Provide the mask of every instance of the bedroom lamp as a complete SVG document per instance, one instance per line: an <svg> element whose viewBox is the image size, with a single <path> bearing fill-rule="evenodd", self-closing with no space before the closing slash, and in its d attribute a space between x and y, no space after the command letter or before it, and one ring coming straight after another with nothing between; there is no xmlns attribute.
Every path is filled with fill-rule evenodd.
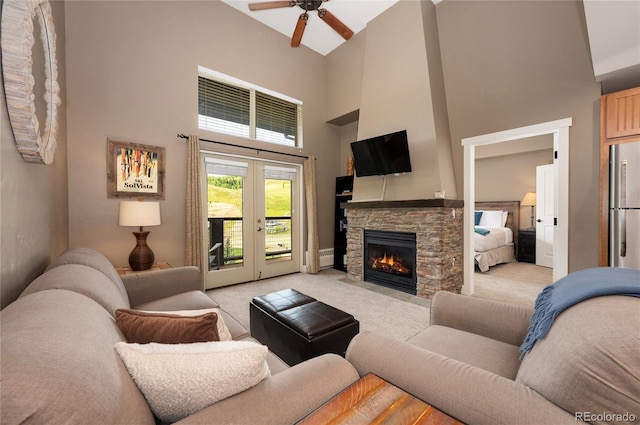
<svg viewBox="0 0 640 425"><path fill-rule="evenodd" d="M147 237L150 232L143 230L143 226L152 226L161 224L159 202L125 201L121 201L119 207L119 226L134 226L139 227L139 232L132 232L136 238L137 242L129 257L129 264L132 270L137 271L147 270L151 268L155 259L154 254L148 246L146 242Z"/></svg>
<svg viewBox="0 0 640 425"><path fill-rule="evenodd" d="M524 197L521 202L521 206L530 206L531 208L531 226L526 230L535 230L534 221L534 208L536 205L536 193L534 192L528 192Z"/></svg>

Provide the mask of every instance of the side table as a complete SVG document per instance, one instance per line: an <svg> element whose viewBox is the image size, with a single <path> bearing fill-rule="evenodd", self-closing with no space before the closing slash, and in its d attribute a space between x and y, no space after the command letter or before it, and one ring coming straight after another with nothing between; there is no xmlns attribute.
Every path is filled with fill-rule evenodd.
<svg viewBox="0 0 640 425"><path fill-rule="evenodd" d="M153 264L153 265L150 269L141 271L133 271L129 266L123 267L117 267L116 270L120 276L139 273L143 273L151 271L170 269L172 267L169 263L165 262L158 262Z"/></svg>
<svg viewBox="0 0 640 425"><path fill-rule="evenodd" d="M520 230L518 237L518 261L521 262L536 263L536 230Z"/></svg>
<svg viewBox="0 0 640 425"><path fill-rule="evenodd" d="M336 425L355 423L360 424L410 424L433 425L463 425L461 422L384 380L376 375L369 373L334 397L297 423L297 425L322 425L330 423Z"/></svg>

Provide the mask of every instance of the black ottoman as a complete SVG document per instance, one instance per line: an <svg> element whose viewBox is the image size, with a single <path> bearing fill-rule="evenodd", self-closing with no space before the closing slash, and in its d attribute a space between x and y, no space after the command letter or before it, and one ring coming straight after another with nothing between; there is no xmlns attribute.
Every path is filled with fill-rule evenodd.
<svg viewBox="0 0 640 425"><path fill-rule="evenodd" d="M351 315L292 289L281 291L256 297L250 302L250 329L251 335L265 345L290 366L325 353L334 353L344 356L347 347L351 340L359 331L359 322Z"/></svg>

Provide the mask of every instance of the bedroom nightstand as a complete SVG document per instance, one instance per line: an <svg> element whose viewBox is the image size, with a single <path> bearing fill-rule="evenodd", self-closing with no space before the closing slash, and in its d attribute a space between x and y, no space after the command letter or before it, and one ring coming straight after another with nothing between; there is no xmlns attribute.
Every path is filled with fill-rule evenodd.
<svg viewBox="0 0 640 425"><path fill-rule="evenodd" d="M150 269L141 271L134 271L129 267L117 267L116 270L120 276L125 275L140 273L159 270L163 270L172 268L173 267L166 262L158 262L153 264L153 265Z"/></svg>
<svg viewBox="0 0 640 425"><path fill-rule="evenodd" d="M521 262L536 263L536 230L519 230L518 241L518 261Z"/></svg>

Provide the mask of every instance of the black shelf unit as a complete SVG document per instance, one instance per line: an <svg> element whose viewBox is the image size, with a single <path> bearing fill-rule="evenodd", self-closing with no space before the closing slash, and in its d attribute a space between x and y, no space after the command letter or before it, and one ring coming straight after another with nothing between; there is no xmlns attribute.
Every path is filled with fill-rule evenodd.
<svg viewBox="0 0 640 425"><path fill-rule="evenodd" d="M341 176L336 178L335 193L335 210L334 233L334 255L333 268L337 270L347 271L345 261L347 246L346 233L347 235L347 221L346 210L340 206L341 204L351 200L353 187L353 176Z"/></svg>

